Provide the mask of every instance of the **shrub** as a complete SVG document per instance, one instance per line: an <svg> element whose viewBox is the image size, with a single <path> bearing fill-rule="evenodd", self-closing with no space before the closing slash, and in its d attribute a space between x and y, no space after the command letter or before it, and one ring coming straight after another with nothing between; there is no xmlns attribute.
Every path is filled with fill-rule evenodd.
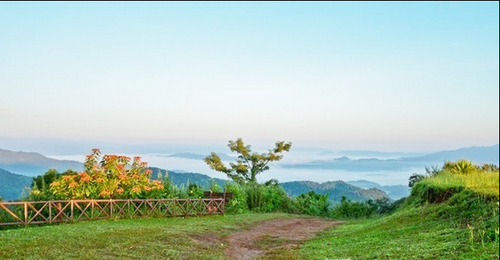
<svg viewBox="0 0 500 260"><path fill-rule="evenodd" d="M302 194L296 197L293 202L293 213L305 214L317 216L322 216L327 217L330 213L330 204L328 200L328 194L324 195L318 194L311 190L310 192Z"/></svg>
<svg viewBox="0 0 500 260"><path fill-rule="evenodd" d="M149 181L151 170L147 168L147 163L141 162L140 157L135 157L130 164L130 158L125 156L107 155L101 157L99 149L93 149L91 154L87 156L84 165L85 169L83 172L73 175L65 175L50 184L50 190L56 198L65 199L80 199L91 198L95 199L118 198L148 198L161 195L164 186L159 180Z"/></svg>
<svg viewBox="0 0 500 260"><path fill-rule="evenodd" d="M233 193L233 198L227 203L226 208L227 213L234 213L238 214L245 213L249 211L247 203L247 194L242 186L234 182L230 182L226 183L225 188L226 192L229 192Z"/></svg>
<svg viewBox="0 0 500 260"><path fill-rule="evenodd" d="M355 218L368 217L372 216L375 212L376 208L372 206L373 202L353 202L349 200L344 196L342 196L341 202L332 209L332 216L338 218Z"/></svg>
<svg viewBox="0 0 500 260"><path fill-rule="evenodd" d="M292 200L286 193L282 187L276 184L270 184L268 185L255 183L241 184L234 182L228 182L225 187L227 192L233 192L233 199L231 199L228 206L231 212L238 213L242 213L250 211L257 212L289 212L291 208Z"/></svg>
<svg viewBox="0 0 500 260"><path fill-rule="evenodd" d="M291 199L283 188L276 183L272 183L268 185L263 185L264 189L263 188L263 193L264 203L261 208L261 212L289 212L291 207Z"/></svg>

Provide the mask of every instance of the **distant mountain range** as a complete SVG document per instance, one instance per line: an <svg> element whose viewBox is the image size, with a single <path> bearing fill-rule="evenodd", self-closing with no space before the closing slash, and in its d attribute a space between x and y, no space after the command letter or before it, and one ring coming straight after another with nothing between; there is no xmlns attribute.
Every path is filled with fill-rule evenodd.
<svg viewBox="0 0 500 260"><path fill-rule="evenodd" d="M0 168L7 170L11 172L28 176L36 176L44 173L49 169L53 168L61 172L71 169L77 171L83 170L83 164L79 162L75 161L65 160L58 160L49 158L41 154L33 152L18 152L0 149Z"/></svg>
<svg viewBox="0 0 500 260"><path fill-rule="evenodd" d="M383 191L392 199L396 200L410 195L410 188L406 185L381 185L377 183L369 181L363 180L359 180L355 181L347 181L347 183L360 188L367 189L375 188Z"/></svg>
<svg viewBox="0 0 500 260"><path fill-rule="evenodd" d="M173 153L175 154L165 155L156 155L154 156L164 157L179 158L197 160L204 160L208 155L209 154L205 155L193 153ZM234 160L234 157L221 153L217 153L219 157L220 157L222 161L227 161Z"/></svg>
<svg viewBox="0 0 500 260"><path fill-rule="evenodd" d="M354 157L392 157L396 158L405 157L413 157L425 155L425 153L417 153L395 152L382 152L378 151L362 150L348 150L344 151L323 151L319 153L322 155L334 155L338 154L349 157L349 156Z"/></svg>
<svg viewBox="0 0 500 260"><path fill-rule="evenodd" d="M296 164L285 164L280 166L284 168L321 169L336 170L355 171L359 172L364 171L368 172L373 171L394 171L411 169L416 168L422 168L426 166L440 166L446 161L454 161L462 159L466 159L478 164L488 163L492 164L499 165L499 144L491 146L485 147L476 147L464 148L452 151L444 151L416 157L403 157L396 159L389 159L385 160L373 158L361 159L354 160L345 156L330 160L325 160Z"/></svg>
<svg viewBox="0 0 500 260"><path fill-rule="evenodd" d="M436 162L441 163L447 161L454 161L462 159L466 159L472 161L473 163L480 164L488 163L491 164L499 165L499 144L491 146L483 147L475 147L463 148L451 151L444 151L416 157L405 157L401 160L416 162Z"/></svg>

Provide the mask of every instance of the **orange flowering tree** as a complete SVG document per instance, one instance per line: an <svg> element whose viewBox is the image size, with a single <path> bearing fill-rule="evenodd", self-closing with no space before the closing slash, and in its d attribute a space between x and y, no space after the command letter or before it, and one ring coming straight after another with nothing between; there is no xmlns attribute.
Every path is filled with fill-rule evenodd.
<svg viewBox="0 0 500 260"><path fill-rule="evenodd" d="M50 191L57 197L63 199L85 199L89 198L96 199L121 198L148 198L161 196L164 190L163 184L157 180L150 181L151 170L147 168L147 163L141 161L141 157L136 157L132 160L127 156L107 155L101 156L100 149L93 149L91 154L86 156L86 160L84 164L84 171L74 175L65 175L60 179L50 184Z"/></svg>

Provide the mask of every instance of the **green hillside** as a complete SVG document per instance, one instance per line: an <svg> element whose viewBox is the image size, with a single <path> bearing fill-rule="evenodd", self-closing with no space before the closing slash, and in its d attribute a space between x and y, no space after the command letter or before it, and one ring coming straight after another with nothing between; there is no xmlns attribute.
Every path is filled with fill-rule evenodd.
<svg viewBox="0 0 500 260"><path fill-rule="evenodd" d="M354 201L361 201L374 200L381 199L388 196L384 191L374 188L364 189L354 186L342 181L335 181L320 183L309 181L297 181L293 182L286 182L281 184L287 193L292 196L297 196L308 192L313 191L319 194L328 194L329 201L336 202L340 202L343 195L348 199Z"/></svg>
<svg viewBox="0 0 500 260"><path fill-rule="evenodd" d="M5 170L0 169L0 195L5 201L14 200L20 199L24 187L30 187L32 180L32 178L21 175L15 174Z"/></svg>
<svg viewBox="0 0 500 260"><path fill-rule="evenodd" d="M171 171L166 171L166 170L154 167L149 167L152 171L151 178L153 180L158 179L158 173L161 172L162 177L168 176L170 182L179 187L182 186L186 186L189 184L196 184L200 186L205 188L210 187L212 182L216 183L217 185L222 186L226 183L226 180L216 178L212 178L206 175L198 173L182 173Z"/></svg>
<svg viewBox="0 0 500 260"><path fill-rule="evenodd" d="M299 249L302 259L499 259L499 171L489 172L474 170L465 174L459 174L444 170L434 176L428 177L417 183L412 189L412 193L403 206L391 215L375 219L352 220L336 229L324 232L317 238L307 242Z"/></svg>

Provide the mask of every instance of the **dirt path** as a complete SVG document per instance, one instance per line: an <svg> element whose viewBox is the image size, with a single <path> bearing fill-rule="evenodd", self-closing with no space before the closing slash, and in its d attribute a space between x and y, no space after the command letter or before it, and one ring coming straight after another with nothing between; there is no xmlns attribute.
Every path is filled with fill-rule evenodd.
<svg viewBox="0 0 500 260"><path fill-rule="evenodd" d="M249 259L263 255L267 252L282 248L290 248L299 244L303 241L314 236L318 232L325 229L343 223L339 221L330 221L325 219L313 218L304 218L300 219L287 219L273 220L262 222L252 227L248 230L237 232L232 234L227 238L228 248L225 252L226 257L230 259Z"/></svg>

